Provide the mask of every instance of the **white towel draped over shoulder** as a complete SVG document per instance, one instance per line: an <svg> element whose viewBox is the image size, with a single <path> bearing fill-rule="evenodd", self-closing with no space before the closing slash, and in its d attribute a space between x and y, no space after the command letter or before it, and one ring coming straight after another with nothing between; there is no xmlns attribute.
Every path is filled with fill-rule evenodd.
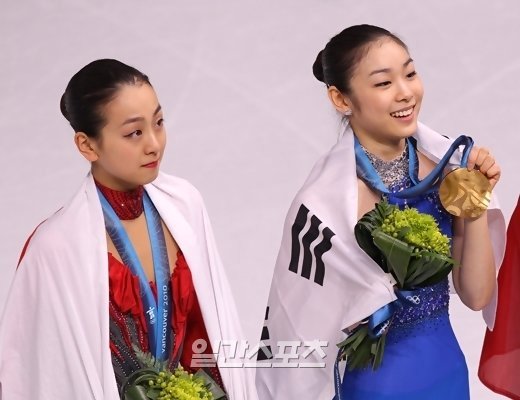
<svg viewBox="0 0 520 400"><path fill-rule="evenodd" d="M94 181L90 174L70 202L37 228L15 275L0 327L0 398L4 400L57 400L119 400L109 345L109 299L107 247L103 215ZM198 191L185 180L161 173L156 180L145 187L160 215L183 252L191 271L195 288L210 341L214 343L224 340L243 340L238 317L227 279L216 248L211 228L202 199ZM231 400L256 399L256 392L250 370L238 368L221 368L220 373Z"/></svg>
<svg viewBox="0 0 520 400"><path fill-rule="evenodd" d="M257 385L260 400L281 399L316 400L331 400L334 394L333 381L333 366L338 350L336 344L345 338L342 330L366 318L381 307L395 299L393 285L390 279L370 257L358 246L353 233L358 211L358 192L353 134L348 126L346 132L335 146L316 163L303 187L297 194L289 210L285 223L281 245L272 282L262 337L263 341L275 358L264 361L273 364L281 361L282 357L277 357L282 341L295 341L302 346L297 350L300 357L286 364L285 368L257 368ZM447 151L453 140L441 135L420 123L415 135L420 152L437 163ZM500 266L504 251L505 221L494 196L488 211L489 226L494 245L495 263ZM307 356L305 342L320 340L328 345L322 347L325 357L318 351L313 351ZM496 291L494 299L484 312L487 325L493 327L496 302ZM460 165L461 152L456 152L450 161L454 165ZM324 367L312 367L320 363L325 363Z"/></svg>

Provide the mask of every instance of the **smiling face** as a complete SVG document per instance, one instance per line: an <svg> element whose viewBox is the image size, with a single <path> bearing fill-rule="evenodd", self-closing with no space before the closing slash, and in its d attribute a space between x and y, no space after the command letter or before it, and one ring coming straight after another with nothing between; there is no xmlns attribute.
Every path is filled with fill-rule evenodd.
<svg viewBox="0 0 520 400"><path fill-rule="evenodd" d="M417 120L423 95L423 88L422 83L415 70L413 61L405 48L389 38L383 38L370 44L367 53L359 62L350 81L351 92L349 96L344 96L346 106L351 109L350 123L355 133L362 142L394 143L412 135L417 130Z"/></svg>
<svg viewBox="0 0 520 400"><path fill-rule="evenodd" d="M151 182L157 177L166 142L166 134L163 124L163 115L154 89L146 83L124 84L112 100L103 107L101 111L106 123L101 130L98 139L93 139L80 132L76 133L76 142L81 152L92 164L92 172L95 179L105 186L117 190L126 191Z"/></svg>

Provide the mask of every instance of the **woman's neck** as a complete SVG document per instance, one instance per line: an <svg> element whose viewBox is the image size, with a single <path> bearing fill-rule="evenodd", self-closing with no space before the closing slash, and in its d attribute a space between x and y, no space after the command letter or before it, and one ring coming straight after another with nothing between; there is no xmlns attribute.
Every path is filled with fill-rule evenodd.
<svg viewBox="0 0 520 400"><path fill-rule="evenodd" d="M131 192L138 189L141 185L125 181L106 173L106 171L102 170L94 165L92 164L91 173L95 181L103 186L112 190L123 192Z"/></svg>

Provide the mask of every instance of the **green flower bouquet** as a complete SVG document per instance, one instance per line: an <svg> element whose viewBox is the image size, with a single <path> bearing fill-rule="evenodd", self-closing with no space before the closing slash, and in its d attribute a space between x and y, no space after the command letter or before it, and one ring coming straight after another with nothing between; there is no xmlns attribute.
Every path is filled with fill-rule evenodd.
<svg viewBox="0 0 520 400"><path fill-rule="evenodd" d="M136 371L127 378L122 387L121 394L121 400L226 400L227 396L211 377L201 369L194 374L189 373L179 366L173 370L169 370L167 361L162 362L157 360L150 354L144 353L134 346L134 350L139 360L145 367Z"/></svg>
<svg viewBox="0 0 520 400"><path fill-rule="evenodd" d="M434 285L448 276L456 262L450 257L450 239L441 232L434 218L428 214L420 213L416 208L407 208L400 210L397 206L389 204L386 200L382 200L374 209L363 216L356 225L354 233L359 246L381 267L383 271L392 275L396 282L396 292L399 299L387 306L392 310L388 319L374 327L365 321L352 330L347 338L337 345L340 349L340 359L347 359L349 370L364 368L371 366L374 371L379 367L383 358L386 334L392 322L393 314L399 307L401 301L412 301L401 294L405 291L412 291L419 288Z"/></svg>

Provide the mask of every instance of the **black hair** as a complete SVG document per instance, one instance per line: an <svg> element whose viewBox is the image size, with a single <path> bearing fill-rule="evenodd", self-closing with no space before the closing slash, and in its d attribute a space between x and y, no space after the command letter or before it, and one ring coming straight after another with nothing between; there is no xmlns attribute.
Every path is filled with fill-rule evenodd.
<svg viewBox="0 0 520 400"><path fill-rule="evenodd" d="M395 35L383 28L371 25L363 24L348 27L338 34L330 39L324 49L319 52L313 66L313 74L319 81L323 82L328 86L335 86L338 90L347 95L351 94L350 81L353 75L355 68L363 56L367 53L370 44L383 38L388 38L394 41L408 51L408 49L404 42Z"/></svg>
<svg viewBox="0 0 520 400"><path fill-rule="evenodd" d="M83 132L91 138L98 138L101 130L106 123L102 110L102 107L112 100L122 85L144 83L151 85L147 76L134 68L114 59L101 59L92 62L80 69L70 80L61 98L60 105L61 112L71 125L75 132Z"/></svg>

